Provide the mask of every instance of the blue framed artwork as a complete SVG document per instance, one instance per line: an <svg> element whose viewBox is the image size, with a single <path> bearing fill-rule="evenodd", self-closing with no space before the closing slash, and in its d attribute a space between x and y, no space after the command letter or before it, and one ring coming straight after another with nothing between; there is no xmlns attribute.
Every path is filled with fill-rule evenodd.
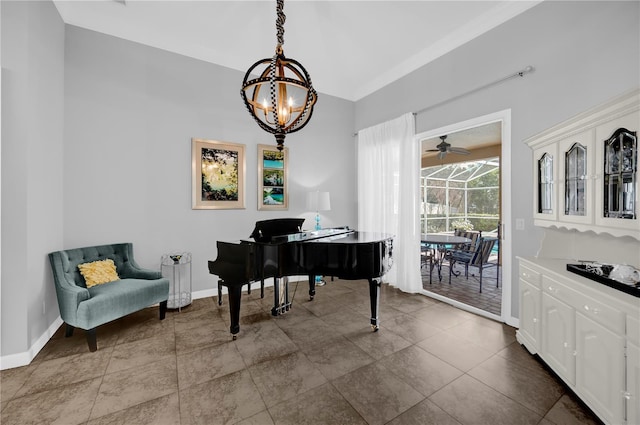
<svg viewBox="0 0 640 425"><path fill-rule="evenodd" d="M280 151L274 146L266 145L258 145L258 210L288 210L288 147Z"/></svg>

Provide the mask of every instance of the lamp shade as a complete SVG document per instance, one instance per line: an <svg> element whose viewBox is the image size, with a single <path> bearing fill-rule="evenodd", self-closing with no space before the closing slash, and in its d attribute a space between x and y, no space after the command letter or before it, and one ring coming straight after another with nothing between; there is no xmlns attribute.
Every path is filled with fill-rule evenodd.
<svg viewBox="0 0 640 425"><path fill-rule="evenodd" d="M327 211L331 209L330 202L330 193L328 192L319 192L318 195L318 206L317 210L320 211Z"/></svg>
<svg viewBox="0 0 640 425"><path fill-rule="evenodd" d="M330 192L325 192L314 191L307 193L306 202L306 206L307 210L312 211L327 211L331 209L330 202Z"/></svg>

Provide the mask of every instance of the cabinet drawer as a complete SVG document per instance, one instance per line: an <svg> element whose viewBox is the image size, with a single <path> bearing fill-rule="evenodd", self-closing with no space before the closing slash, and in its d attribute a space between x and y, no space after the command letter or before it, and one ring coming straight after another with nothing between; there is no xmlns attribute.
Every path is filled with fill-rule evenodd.
<svg viewBox="0 0 640 425"><path fill-rule="evenodd" d="M585 316L601 324L617 334L624 337L625 329L625 315L621 312L601 302L581 294L579 300L580 304L576 306L576 310L581 312Z"/></svg>
<svg viewBox="0 0 640 425"><path fill-rule="evenodd" d="M627 315L626 318L626 328L627 340L632 343L636 345L640 345L640 320L635 317Z"/></svg>
<svg viewBox="0 0 640 425"><path fill-rule="evenodd" d="M619 335L624 335L625 329L625 315L621 312L610 306L583 294L561 283L546 276L543 276L543 291L557 299L569 305L587 317L615 332Z"/></svg>
<svg viewBox="0 0 640 425"><path fill-rule="evenodd" d="M580 293L557 281L547 276L542 276L542 288L544 292L574 308L578 308L581 295Z"/></svg>
<svg viewBox="0 0 640 425"><path fill-rule="evenodd" d="M538 272L520 263L519 270L519 275L521 279L538 288L540 287L541 279L541 274Z"/></svg>

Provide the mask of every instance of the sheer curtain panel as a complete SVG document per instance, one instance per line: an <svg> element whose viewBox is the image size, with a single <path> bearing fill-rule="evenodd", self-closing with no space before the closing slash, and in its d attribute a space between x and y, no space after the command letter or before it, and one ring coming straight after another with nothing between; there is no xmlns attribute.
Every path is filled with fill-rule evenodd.
<svg viewBox="0 0 640 425"><path fill-rule="evenodd" d="M358 230L386 233L395 235L393 245L393 266L383 280L405 292L417 293L422 291L420 267L419 189L420 157L419 143L415 138L414 114L408 113L398 118L363 130L358 132Z"/></svg>

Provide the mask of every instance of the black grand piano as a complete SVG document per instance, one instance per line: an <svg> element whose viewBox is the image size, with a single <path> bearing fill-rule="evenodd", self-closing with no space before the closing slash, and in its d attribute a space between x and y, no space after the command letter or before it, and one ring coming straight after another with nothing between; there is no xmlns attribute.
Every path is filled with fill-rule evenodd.
<svg viewBox="0 0 640 425"><path fill-rule="evenodd" d="M239 317L242 286L251 282L274 278L274 304L272 314L277 315L291 308L291 302L288 298L288 276L307 275L309 280L309 296L312 301L315 295L315 276L324 275L350 280L368 279L371 308L371 326L375 332L379 327L378 312L380 279L392 266L392 248L393 236L385 234L355 231L345 227L308 231L301 231L304 218L282 218L257 222L249 240L241 240L233 242L217 241L218 258L208 263L210 273L219 276L219 285L227 286L229 297L230 319L231 323L230 330L235 340L239 329ZM280 278L284 278L284 286L281 291Z"/></svg>

